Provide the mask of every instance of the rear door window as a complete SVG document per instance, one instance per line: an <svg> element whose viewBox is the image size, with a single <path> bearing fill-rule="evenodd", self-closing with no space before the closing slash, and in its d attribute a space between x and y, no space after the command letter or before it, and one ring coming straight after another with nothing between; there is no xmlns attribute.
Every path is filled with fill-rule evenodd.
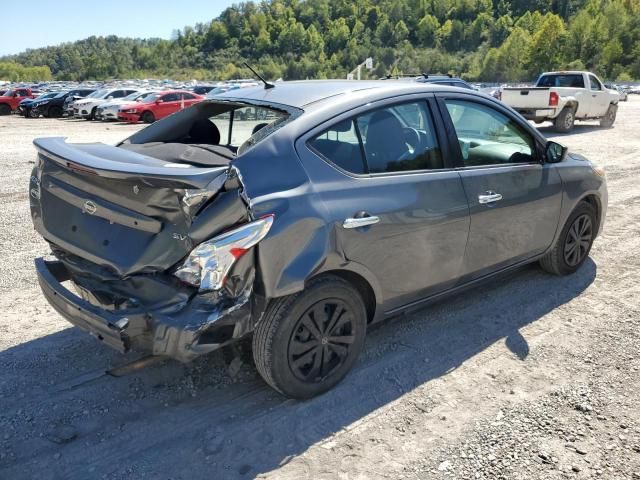
<svg viewBox="0 0 640 480"><path fill-rule="evenodd" d="M373 174L440 169L444 166L441 152L430 113L425 102L415 101L374 110L334 125L311 140L308 145L323 157L342 169L355 174Z"/></svg>

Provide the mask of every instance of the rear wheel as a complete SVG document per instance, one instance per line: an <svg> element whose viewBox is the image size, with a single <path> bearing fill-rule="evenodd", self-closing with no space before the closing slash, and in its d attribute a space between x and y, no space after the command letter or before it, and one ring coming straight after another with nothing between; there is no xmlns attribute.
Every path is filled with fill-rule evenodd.
<svg viewBox="0 0 640 480"><path fill-rule="evenodd" d="M557 275L567 275L573 273L584 263L590 252L597 230L597 216L595 208L587 202L581 202L570 215L563 229L552 250L545 255L539 262L545 271Z"/></svg>
<svg viewBox="0 0 640 480"><path fill-rule="evenodd" d="M150 111L146 111L142 114L141 119L144 123L150 123L148 124L155 122L155 118L154 114Z"/></svg>
<svg viewBox="0 0 640 480"><path fill-rule="evenodd" d="M53 106L49 108L48 113L48 118L60 118L62 115L62 108L57 106Z"/></svg>
<svg viewBox="0 0 640 480"><path fill-rule="evenodd" d="M327 275L311 282L303 292L275 300L269 307L264 317L258 325L253 337L253 355L256 366L263 379L276 390L289 397L301 399L310 398L325 392L342 380L352 368L363 347L366 331L366 310L359 292L341 278Z"/></svg>
<svg viewBox="0 0 640 480"><path fill-rule="evenodd" d="M575 120L575 114L574 110L570 107L565 107L557 117L554 121L554 127L556 131L563 132L568 132L572 130L574 126Z"/></svg>
<svg viewBox="0 0 640 480"><path fill-rule="evenodd" d="M11 113L11 109L9 105L5 104L0 104L0 115L8 115Z"/></svg>
<svg viewBox="0 0 640 480"><path fill-rule="evenodd" d="M600 123L601 128L611 128L615 121L617 113L618 105L611 104L606 112L604 117L601 118Z"/></svg>

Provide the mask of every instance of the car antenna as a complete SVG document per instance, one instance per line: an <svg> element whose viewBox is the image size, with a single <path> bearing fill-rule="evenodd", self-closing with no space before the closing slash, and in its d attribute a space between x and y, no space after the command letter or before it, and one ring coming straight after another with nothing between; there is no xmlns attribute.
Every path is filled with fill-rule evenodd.
<svg viewBox="0 0 640 480"><path fill-rule="evenodd" d="M257 76L264 84L264 88L267 89L275 88L275 85L266 81L262 76L258 73L245 61L244 64L247 68L251 70L253 74Z"/></svg>

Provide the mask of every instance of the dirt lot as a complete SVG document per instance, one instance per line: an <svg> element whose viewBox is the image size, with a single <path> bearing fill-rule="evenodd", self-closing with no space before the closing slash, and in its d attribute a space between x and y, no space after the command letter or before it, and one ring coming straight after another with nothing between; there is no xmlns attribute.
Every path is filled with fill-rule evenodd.
<svg viewBox="0 0 640 480"><path fill-rule="evenodd" d="M559 140L606 167L611 199L603 237L598 238L589 261L572 277L555 278L532 265L476 290L387 323L370 332L362 359L347 380L325 396L303 403L283 399L265 386L249 362L229 366L220 352L186 366L171 362L120 378L104 375L105 369L126 362L124 358L68 324L48 306L38 291L31 259L47 252L46 246L33 231L28 213L27 182L35 154L31 142L35 136L67 136L74 141L116 142L139 127L73 121L0 117L0 197L4 201L0 213L0 407L0 479L225 479L242 478L313 479L467 479L640 479L640 113L640 96L622 104L614 129L606 130L584 124Z"/></svg>

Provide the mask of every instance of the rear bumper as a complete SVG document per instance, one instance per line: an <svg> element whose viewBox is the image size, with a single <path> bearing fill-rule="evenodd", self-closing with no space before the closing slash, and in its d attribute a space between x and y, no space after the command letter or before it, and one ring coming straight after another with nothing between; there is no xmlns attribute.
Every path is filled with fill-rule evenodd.
<svg viewBox="0 0 640 480"><path fill-rule="evenodd" d="M515 110L528 120L539 120L555 118L557 115L558 111L552 108L544 109L535 109L515 108Z"/></svg>
<svg viewBox="0 0 640 480"><path fill-rule="evenodd" d="M106 310L84 300L68 290L62 283L70 279L69 272L62 262L36 258L35 265L39 284L47 300L59 314L68 321L123 354L131 349L160 356L166 356L185 362L233 342L253 330L252 313L254 302L250 291L235 299L219 297L206 299L196 294L188 304L165 306L156 310Z"/></svg>

